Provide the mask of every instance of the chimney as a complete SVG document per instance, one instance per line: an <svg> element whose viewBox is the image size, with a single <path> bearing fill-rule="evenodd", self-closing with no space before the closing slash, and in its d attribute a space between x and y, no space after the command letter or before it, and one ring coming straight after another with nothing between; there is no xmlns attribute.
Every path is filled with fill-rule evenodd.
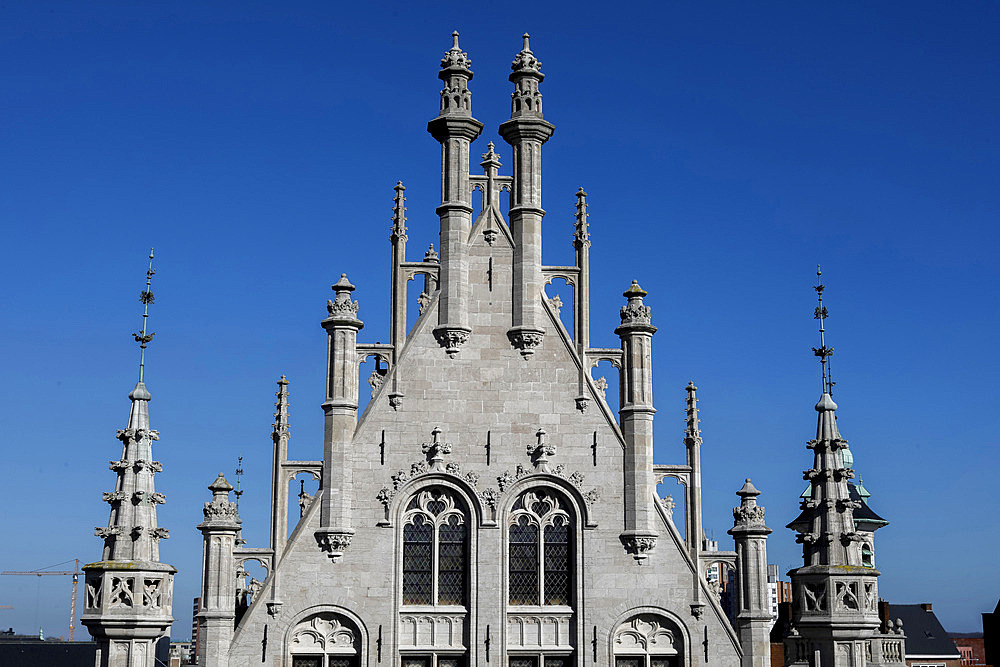
<svg viewBox="0 0 1000 667"><path fill-rule="evenodd" d="M931 612L932 610L932 603L921 603L920 606L923 610L927 612Z"/></svg>

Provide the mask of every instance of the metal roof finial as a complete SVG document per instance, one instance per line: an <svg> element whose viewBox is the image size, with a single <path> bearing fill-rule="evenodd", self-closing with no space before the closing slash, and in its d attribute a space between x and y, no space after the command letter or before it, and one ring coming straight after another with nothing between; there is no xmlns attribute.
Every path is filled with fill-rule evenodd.
<svg viewBox="0 0 1000 667"><path fill-rule="evenodd" d="M152 260L154 259L153 248L151 248L149 256L149 265L146 274L146 286L140 295L140 300L144 305L144 310L142 316L142 329L140 333L133 333L134 340L140 344L140 354L139 383L143 382L144 374L144 356L147 345L153 338L156 333L147 333L148 306L154 302L154 296L151 290L151 277L155 275L155 271L152 267Z"/></svg>
<svg viewBox="0 0 1000 667"><path fill-rule="evenodd" d="M812 348L815 355L820 358L822 371L822 393L832 395L833 382L830 378L830 358L834 352L834 348L825 346L825 320L829 313L823 302L823 292L825 288L821 281L822 274L820 265L817 265L817 285L813 288L818 296L818 304L814 311L814 319L819 319L820 348Z"/></svg>
<svg viewBox="0 0 1000 667"><path fill-rule="evenodd" d="M236 481L236 487L234 493L237 513L239 508L239 502L240 498L244 492L241 487L241 482L244 471L242 468L242 463L243 457L239 455L236 471L235 469Z"/></svg>

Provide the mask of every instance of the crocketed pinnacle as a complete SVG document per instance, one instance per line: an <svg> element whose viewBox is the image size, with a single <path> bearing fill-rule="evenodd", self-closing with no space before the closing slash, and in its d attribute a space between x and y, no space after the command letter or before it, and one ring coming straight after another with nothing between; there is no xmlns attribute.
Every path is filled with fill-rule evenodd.
<svg viewBox="0 0 1000 667"><path fill-rule="evenodd" d="M700 423L698 415L697 398L696 394L697 388L691 380L686 387L687 394L686 405L686 425L684 441L686 446L702 445L702 438L700 430Z"/></svg>
<svg viewBox="0 0 1000 667"><path fill-rule="evenodd" d="M441 66L442 70L464 70L468 72L470 79L472 74L469 70L471 66L471 61L466 53L462 51L459 45L459 33L457 30L452 32L452 46L450 50L446 52L441 61Z"/></svg>
<svg viewBox="0 0 1000 667"><path fill-rule="evenodd" d="M283 374L277 382L278 390L276 393L277 400L275 404L276 410L274 415L275 419L272 436L275 443L282 438L287 438L289 434L288 407L288 388L289 382Z"/></svg>
<svg viewBox="0 0 1000 667"><path fill-rule="evenodd" d="M590 246L590 241L587 209L588 205L586 200L587 194L581 186L576 193L577 200L576 207L575 223L574 244L578 246L584 244Z"/></svg>
<svg viewBox="0 0 1000 667"><path fill-rule="evenodd" d="M394 188L395 193L394 200L392 224L392 230L390 238L393 241L407 241L407 236L406 219L405 192L406 188L399 180Z"/></svg>
<svg viewBox="0 0 1000 667"><path fill-rule="evenodd" d="M522 49L516 56L512 64L512 70L516 73L528 73L536 75L541 79L545 76L540 73L541 62L537 60L530 48L529 41L530 35L526 33L522 35L523 41L523 45Z"/></svg>

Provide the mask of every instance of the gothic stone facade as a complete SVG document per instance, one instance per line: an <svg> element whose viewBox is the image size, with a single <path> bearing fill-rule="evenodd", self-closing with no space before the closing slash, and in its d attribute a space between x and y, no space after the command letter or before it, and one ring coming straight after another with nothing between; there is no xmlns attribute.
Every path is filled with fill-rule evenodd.
<svg viewBox="0 0 1000 667"><path fill-rule="evenodd" d="M745 488L734 531L748 574L734 629L703 576L709 555L702 551L700 452L695 387L689 386L685 462L674 465L653 465L651 345L655 329L638 283L626 289L616 348L592 348L589 339L589 239L585 192L577 193L574 266L552 267L541 263L541 150L555 129L542 115L540 66L526 40L512 67L512 111L499 131L512 150L512 176L499 175L501 162L491 143L483 156L481 175L469 175L470 145L483 127L471 114L470 63L456 36L442 63L441 112L427 127L442 146L441 257L433 249L420 261L407 261L404 188L397 184L392 233L392 328L390 344L360 345L361 311L346 275L337 282L323 325L329 336L323 460L288 461L288 382L281 378L274 434L274 489L271 545L261 549L240 545L240 519L228 497L232 487L220 475L199 530L206 536L198 660L203 667L256 664L295 667L406 665L548 667L559 665L640 667L768 664L765 529L752 486ZM320 489L287 539L288 483L302 472L320 479ZM565 328L543 287L556 276L574 287L572 333ZM601 360L611 361L621 371L617 417L590 371ZM672 518L672 507L656 496L656 484L667 476L685 484L685 516ZM370 404L358 417L359 362L377 357ZM247 560L267 567L266 581L241 592L234 575ZM424 284L415 325L406 331L407 284L417 276ZM736 562L738 554L713 552L711 558ZM501 211L500 191L510 192L510 209ZM482 208L474 211L474 189L482 192ZM237 619L236 597L250 602ZM684 523L685 540L673 522Z"/></svg>

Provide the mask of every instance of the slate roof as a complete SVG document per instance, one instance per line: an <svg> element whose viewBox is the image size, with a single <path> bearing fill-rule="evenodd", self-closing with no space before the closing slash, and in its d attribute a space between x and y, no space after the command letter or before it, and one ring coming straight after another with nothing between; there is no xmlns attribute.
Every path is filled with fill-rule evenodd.
<svg viewBox="0 0 1000 667"><path fill-rule="evenodd" d="M925 610L921 604L915 604L903 605L890 603L888 613L891 620L902 619L902 628L905 635L905 649L907 658L914 656L934 656L942 658L960 658L959 652L932 610Z"/></svg>
<svg viewBox="0 0 1000 667"><path fill-rule="evenodd" d="M48 667L93 667L96 657L96 644L92 642L59 642L41 641L36 638L23 640L0 640L0 665L44 665Z"/></svg>
<svg viewBox="0 0 1000 667"><path fill-rule="evenodd" d="M853 511L853 515L856 527L859 531L872 532L883 526L888 525L889 522L874 512L867 503L866 499L859 491L857 485L852 482L848 482L849 496L851 500L859 501L861 505ZM793 530L808 531L810 526L812 518L816 509L804 509L787 527ZM811 486L800 496L806 498L810 497Z"/></svg>

